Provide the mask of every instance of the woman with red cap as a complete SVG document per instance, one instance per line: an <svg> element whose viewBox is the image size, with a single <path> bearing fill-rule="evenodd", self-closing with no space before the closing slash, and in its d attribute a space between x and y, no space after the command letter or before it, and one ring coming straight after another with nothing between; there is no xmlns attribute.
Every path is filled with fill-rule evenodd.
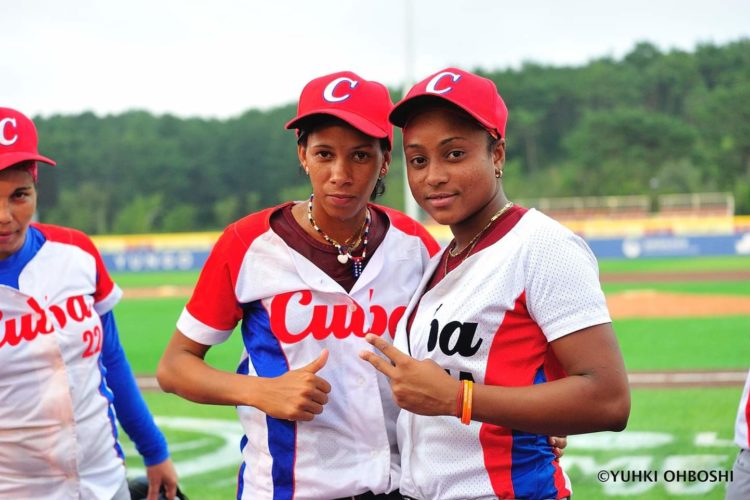
<svg viewBox="0 0 750 500"><path fill-rule="evenodd" d="M396 408L385 377L363 365L356 354L368 345L363 338L368 331L390 343L396 327L425 270L429 258L439 246L419 224L398 212L369 202L380 193L391 159L392 127L387 118L393 106L386 87L347 71L316 78L305 86L299 99L297 116L285 126L296 130L299 162L310 180L312 193L307 201L286 203L250 215L230 225L216 243L160 363L157 376L163 389L197 402L236 406L245 434L241 444L243 460L238 479L238 499L272 499L398 498L399 466L395 434ZM236 374L216 370L203 361L209 347L227 340L239 323L244 349Z"/></svg>
<svg viewBox="0 0 750 500"><path fill-rule="evenodd" d="M390 115L391 122L403 128L408 181L415 199L437 222L450 226L454 239L442 253L434 257L396 335L393 346L370 334L366 339L389 359L364 350L362 357L389 378L396 402L403 410L397 423L402 468L401 493L411 499L566 498L572 490L545 436L624 429L629 415L630 399L626 373L599 281L596 260L585 242L558 223L535 210L517 206L506 197L503 187L507 109L492 80L450 67L416 84Z"/></svg>
<svg viewBox="0 0 750 500"><path fill-rule="evenodd" d="M177 477L164 440L141 396L119 340L113 309L123 293L112 281L95 246L85 234L69 228L31 222L36 208L37 162L56 164L38 153L38 135L32 120L16 110L0 107L0 402L0 498L89 499L130 500L122 450L118 442L115 416L136 445L145 462L149 484L149 499L156 499L161 488L169 499L176 497Z"/></svg>

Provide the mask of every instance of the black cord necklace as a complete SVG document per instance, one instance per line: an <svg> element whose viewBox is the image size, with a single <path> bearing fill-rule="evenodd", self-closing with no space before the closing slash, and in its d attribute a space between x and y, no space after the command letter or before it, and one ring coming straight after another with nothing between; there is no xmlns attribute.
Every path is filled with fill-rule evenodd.
<svg viewBox="0 0 750 500"><path fill-rule="evenodd" d="M327 235L316 223L312 213L314 194L311 194L308 203L307 215L308 219L313 228L325 239L325 241L336 248L338 252L337 261L344 265L351 260L353 264L353 274L356 279L361 275L363 268L363 263L367 253L368 236L371 222L371 217L369 209L366 209L366 216L362 228L356 234L361 234L362 248L362 252L360 256L352 256L351 249L356 247L361 238L356 238L354 244L350 246L340 243ZM356 237L353 235L348 241Z"/></svg>

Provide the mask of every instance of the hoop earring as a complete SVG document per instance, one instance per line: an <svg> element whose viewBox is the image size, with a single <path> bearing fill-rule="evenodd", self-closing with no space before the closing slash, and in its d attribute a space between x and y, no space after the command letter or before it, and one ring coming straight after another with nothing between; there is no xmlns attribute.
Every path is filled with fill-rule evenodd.
<svg viewBox="0 0 750 500"><path fill-rule="evenodd" d="M498 178L502 178L503 176L503 170L502 170L495 172L495 177Z"/></svg>

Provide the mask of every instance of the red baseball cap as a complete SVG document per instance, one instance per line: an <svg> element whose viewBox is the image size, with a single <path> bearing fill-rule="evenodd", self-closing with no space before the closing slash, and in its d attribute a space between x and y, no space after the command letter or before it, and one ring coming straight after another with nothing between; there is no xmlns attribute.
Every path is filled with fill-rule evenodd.
<svg viewBox="0 0 750 500"><path fill-rule="evenodd" d="M413 86L405 97L396 104L389 117L391 122L395 125L403 128L415 106L426 97L433 98L440 98L457 106L469 114L491 133L500 137L505 137L508 110L493 81L475 74L455 68L446 68L431 75Z"/></svg>
<svg viewBox="0 0 750 500"><path fill-rule="evenodd" d="M287 129L304 128L306 121L316 115L329 115L339 118L363 133L372 137L388 139L391 148L393 143L393 128L388 118L393 106L388 89L378 82L365 80L353 72L343 71L313 79L303 89L299 99L297 116L286 124Z"/></svg>
<svg viewBox="0 0 750 500"><path fill-rule="evenodd" d="M21 113L13 109L0 107L0 171L24 161L40 161L52 165L57 164L52 160L38 153L38 138L36 128L32 120ZM31 172L36 180L36 163Z"/></svg>

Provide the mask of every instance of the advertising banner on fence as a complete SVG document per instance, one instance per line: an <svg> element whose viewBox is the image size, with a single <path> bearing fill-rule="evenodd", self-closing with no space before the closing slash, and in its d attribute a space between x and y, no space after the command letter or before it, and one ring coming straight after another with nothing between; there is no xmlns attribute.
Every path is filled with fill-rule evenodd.
<svg viewBox="0 0 750 500"><path fill-rule="evenodd" d="M109 270L115 272L197 271L201 269L220 233L190 233L182 235L153 235L96 237L95 241ZM691 236L675 234L610 238L584 237L598 259L681 257L738 255L750 255L750 230L722 235L699 235ZM443 244L447 244L450 239L450 233L441 228L436 237Z"/></svg>

